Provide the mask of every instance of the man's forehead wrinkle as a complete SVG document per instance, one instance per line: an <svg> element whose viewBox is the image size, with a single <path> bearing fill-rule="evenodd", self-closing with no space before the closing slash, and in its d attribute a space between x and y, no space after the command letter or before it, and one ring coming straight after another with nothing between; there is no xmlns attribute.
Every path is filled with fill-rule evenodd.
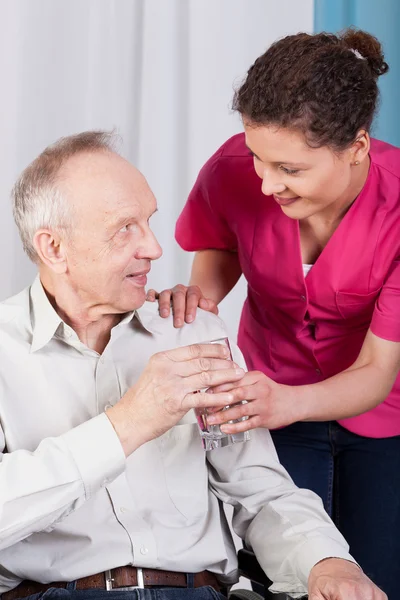
<svg viewBox="0 0 400 600"><path fill-rule="evenodd" d="M86 218L90 213L90 221L100 223L108 229L126 224L131 220L135 221L148 220L157 207L155 199L144 176L132 165L117 155L105 152L85 153L70 158L62 168L59 175L61 186L61 191L65 193L71 205L75 206L82 218Z"/></svg>

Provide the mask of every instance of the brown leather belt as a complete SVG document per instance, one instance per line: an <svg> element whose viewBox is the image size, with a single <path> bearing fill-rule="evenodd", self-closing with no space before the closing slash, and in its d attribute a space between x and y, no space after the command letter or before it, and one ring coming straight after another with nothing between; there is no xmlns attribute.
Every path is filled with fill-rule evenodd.
<svg viewBox="0 0 400 600"><path fill-rule="evenodd" d="M77 580L76 585L76 590L96 589L109 590L115 590L119 588L134 587L141 586L141 579L143 576L143 581L144 587L149 588L158 586L171 587L188 587L187 573L150 569L137 569L136 567L126 566L101 573L86 577ZM43 584L33 581L25 580L19 584L16 588L2 594L2 600L15 600L29 596L37 593L44 592L50 588L66 588L67 582L55 582L47 584ZM220 593L221 587L215 575L207 570L194 574L194 587L210 586Z"/></svg>

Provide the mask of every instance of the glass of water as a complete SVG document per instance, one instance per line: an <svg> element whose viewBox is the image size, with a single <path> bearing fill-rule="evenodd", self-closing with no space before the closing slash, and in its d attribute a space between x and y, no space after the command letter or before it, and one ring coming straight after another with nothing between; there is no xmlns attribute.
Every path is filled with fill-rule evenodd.
<svg viewBox="0 0 400 600"><path fill-rule="evenodd" d="M225 433L220 429L220 425L209 425L207 421L207 408L200 408L195 410L196 416L200 431L200 435L202 439L203 446L206 451L224 447L232 444L244 442L250 440L250 432L248 431L232 434ZM226 360L233 360L228 337L216 339L210 341L202 342L208 344L221 344L226 346L230 353ZM233 423L245 420L249 417L242 417L241 419L234 421L228 421L228 423ZM222 410L230 409L230 406L226 406ZM240 403L246 403L246 401L241 401Z"/></svg>

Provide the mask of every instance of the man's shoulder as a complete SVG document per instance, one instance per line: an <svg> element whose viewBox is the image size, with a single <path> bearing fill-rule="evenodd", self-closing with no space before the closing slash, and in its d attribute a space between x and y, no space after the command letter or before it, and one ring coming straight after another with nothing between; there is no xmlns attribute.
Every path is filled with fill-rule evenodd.
<svg viewBox="0 0 400 600"><path fill-rule="evenodd" d="M30 317L30 297L29 293L30 287L27 287L19 293L0 302L0 328L5 327L12 323L18 324L25 323Z"/></svg>
<svg viewBox="0 0 400 600"><path fill-rule="evenodd" d="M168 337L171 342L178 346L188 345L212 340L228 336L227 329L223 321L216 315L198 308L195 320L189 324L185 323L180 329L173 327L173 318L172 314L167 318L160 317L157 302L146 302L137 312L138 317L144 327L154 334Z"/></svg>

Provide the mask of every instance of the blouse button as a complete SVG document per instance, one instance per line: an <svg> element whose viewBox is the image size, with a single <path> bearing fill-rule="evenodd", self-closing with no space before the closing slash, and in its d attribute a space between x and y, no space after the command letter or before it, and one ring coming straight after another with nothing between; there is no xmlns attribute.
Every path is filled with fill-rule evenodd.
<svg viewBox="0 0 400 600"><path fill-rule="evenodd" d="M306 301L306 296L302 295L301 294L300 298L302 301Z"/></svg>

